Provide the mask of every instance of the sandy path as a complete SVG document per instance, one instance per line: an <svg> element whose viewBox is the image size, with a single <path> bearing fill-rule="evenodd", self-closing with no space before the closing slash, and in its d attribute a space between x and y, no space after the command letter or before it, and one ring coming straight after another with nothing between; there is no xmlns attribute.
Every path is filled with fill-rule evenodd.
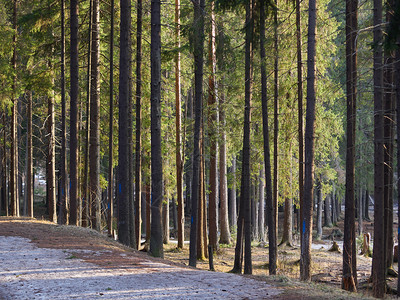
<svg viewBox="0 0 400 300"><path fill-rule="evenodd" d="M28 239L19 237L6 236L0 236L0 290L11 299L154 299L262 299L273 298L279 291L263 282L232 274L209 272L169 265L144 259L140 260L133 259L130 267L102 267L76 258L75 254L80 252L88 256L95 256L107 254L108 250L95 251L91 250L57 249L39 248ZM120 253L125 259L129 259L129 254Z"/></svg>

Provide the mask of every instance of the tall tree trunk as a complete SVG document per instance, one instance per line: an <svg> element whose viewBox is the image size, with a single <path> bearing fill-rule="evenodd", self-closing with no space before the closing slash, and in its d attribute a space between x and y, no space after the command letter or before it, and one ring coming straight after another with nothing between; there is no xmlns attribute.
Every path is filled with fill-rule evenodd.
<svg viewBox="0 0 400 300"><path fill-rule="evenodd" d="M129 95L130 85L130 69L129 65L131 60L131 46L130 39L131 17L131 1L127 0L120 0L121 15L120 16L120 64L119 87L119 139L118 184L117 190L118 190L118 240L125 245L129 246L130 242L129 227L130 229L129 218L129 164L129 146L128 135L130 134L129 129L130 99Z"/></svg>
<svg viewBox="0 0 400 300"><path fill-rule="evenodd" d="M61 129L61 133L60 172L60 187L59 187L61 194L61 204L60 223L65 224L69 222L69 208L67 188L67 154L66 145L67 141L66 128L66 111L65 88L65 0L61 0L61 66ZM75 218L73 225L76 225L76 213ZM76 206L74 209L76 210Z"/></svg>
<svg viewBox="0 0 400 300"><path fill-rule="evenodd" d="M225 104L225 96L224 92L222 92L219 99L219 110L220 132L220 138L221 140L219 148L219 183L220 211L220 229L221 233L219 242L223 244L230 244L231 240L231 236L229 227L228 204L228 194L227 179L226 156L226 135L225 128L226 124L224 102Z"/></svg>
<svg viewBox="0 0 400 300"><path fill-rule="evenodd" d="M54 96L48 96L48 116L47 123L48 137L47 162L46 175L47 199L49 206L48 208L49 212L49 217L51 222L57 222L57 215L56 196L55 173L55 140L54 107Z"/></svg>
<svg viewBox="0 0 400 300"><path fill-rule="evenodd" d="M243 234L244 236L244 274L252 274L251 245L251 202L250 173L250 133L251 111L252 74L252 60L251 62L252 54L253 18L253 0L246 1L246 18L245 59L245 94L244 113L243 136L242 174L241 185L240 206L238 222L238 232L235 250L235 258L233 270L235 272L241 272L242 266L241 261L242 261L241 257L243 253Z"/></svg>
<svg viewBox="0 0 400 300"><path fill-rule="evenodd" d="M302 220L301 226L303 230L301 236L300 278L302 281L309 281L311 278L311 253L312 231L312 203L313 195L314 173L314 135L315 113L315 104L316 100L315 89L316 79L315 74L316 68L315 64L316 48L316 42L315 38L316 34L316 0L309 0L308 40L307 51L308 55L307 62L307 103L306 118L305 141L305 153L304 196L301 221Z"/></svg>
<svg viewBox="0 0 400 300"><path fill-rule="evenodd" d="M148 177L145 181L145 185L146 201L146 243L148 244L150 243L151 229L151 191L150 180Z"/></svg>
<svg viewBox="0 0 400 300"><path fill-rule="evenodd" d="M17 110L18 106L17 87L17 46L17 0L14 0L13 7L13 27L14 31L13 40L13 54L11 63L14 71L15 72L13 80L12 91L12 100L13 104L12 109L11 134L11 176L10 174L11 180L10 179L11 189L11 215L19 217L18 175L18 146L17 131L18 125Z"/></svg>
<svg viewBox="0 0 400 300"><path fill-rule="evenodd" d="M363 190L364 189L360 188L358 197L358 201L359 205L358 206L358 234L360 237L363 233L363 212L363 202L364 195Z"/></svg>
<svg viewBox="0 0 400 300"><path fill-rule="evenodd" d="M111 0L111 12L110 10L111 17L110 40L110 78L109 83L110 83L109 106L109 145L108 178L108 208L107 221L108 235L113 237L113 218L114 212L113 189L114 185L113 178L113 135L114 95L114 84L113 80L114 76L114 63L113 59L114 53L114 16L115 12L114 5L114 0Z"/></svg>
<svg viewBox="0 0 400 300"><path fill-rule="evenodd" d="M192 188L191 195L192 199L191 214L190 245L189 252L189 265L195 267L196 267L197 241L197 230L198 211L200 172L200 136L202 113L202 97L203 75L204 29L204 18L205 0L194 0L194 39L195 83L195 93L194 97L195 115L193 157L193 165Z"/></svg>
<svg viewBox="0 0 400 300"><path fill-rule="evenodd" d="M92 39L91 76L90 85L91 83L90 120L90 129L89 133L90 137L89 142L89 195L91 210L91 214L90 219L92 228L100 232L101 220L101 211L100 168L100 77L99 70L100 48L100 13L99 0L93 0L92 12Z"/></svg>
<svg viewBox="0 0 400 300"><path fill-rule="evenodd" d="M142 0L137 0L137 35L136 39L137 43L136 56L136 138L135 143L136 147L135 152L135 209L136 213L135 224L136 234L137 248L140 249L141 231L141 209L142 180L141 168L142 164L142 158L141 153L142 149L141 134L141 109L142 87L142 14Z"/></svg>
<svg viewBox="0 0 400 300"><path fill-rule="evenodd" d="M357 65L356 46L357 20L357 12L358 0L346 0L346 81L347 103L347 135L346 158L346 178L344 234L343 269L342 288L349 291L357 291L356 255L355 222L355 189L354 185L355 171L355 160L356 120L356 99Z"/></svg>
<svg viewBox="0 0 400 300"><path fill-rule="evenodd" d="M270 159L269 131L268 126L268 116L267 93L266 55L265 52L265 1L262 0L260 7L260 29L261 73L261 81L262 87L261 94L263 125L264 158L266 187L266 217L268 225L269 256L269 274L272 275L276 274L277 262L277 243L276 224L273 217L276 215L272 192L271 166Z"/></svg>
<svg viewBox="0 0 400 300"><path fill-rule="evenodd" d="M384 199L385 237L385 249L386 253L385 256L387 269L393 270L393 248L394 244L393 237L393 145L394 133L393 124L394 120L393 91L393 66L394 58L392 53L386 53L384 59L384 94L383 98L384 118L384 167ZM394 13L394 0L388 0L386 6L387 6L386 13L386 22L390 24Z"/></svg>
<svg viewBox="0 0 400 300"><path fill-rule="evenodd" d="M365 194L365 199L366 197L365 204L365 208L364 206L365 212L365 219L368 221L370 221L369 212L369 202L370 202L369 198L369 194L368 189L366 189Z"/></svg>
<svg viewBox="0 0 400 300"><path fill-rule="evenodd" d="M34 214L33 207L34 209L33 186L33 158L32 135L32 92L28 90L27 95L27 100L28 104L27 111L27 117L28 121L27 132L28 139L27 148L27 173L26 192L27 196L28 216L33 219ZM3 173L5 177L4 169L3 170L2 169ZM4 163L2 167L4 168ZM5 155L5 153L2 154Z"/></svg>
<svg viewBox="0 0 400 300"><path fill-rule="evenodd" d="M301 0L296 0L296 30L297 52L297 83L298 117L298 127L299 163L299 172L298 176L299 184L299 195L300 211L300 215L302 215L301 211L302 211L304 195L304 145L303 122L303 79L302 72L303 74L302 53L302 44L301 21ZM302 236L302 228L300 225L300 233Z"/></svg>
<svg viewBox="0 0 400 300"><path fill-rule="evenodd" d="M237 204L236 193L236 156L232 156L232 166L230 170L232 177L232 184L230 189L229 190L230 211L230 225L231 227L235 227L237 223L237 207L236 202Z"/></svg>
<svg viewBox="0 0 400 300"><path fill-rule="evenodd" d="M396 105L396 130L397 136L400 137L400 48L397 48L395 52L394 74ZM400 139L398 138L397 141L397 161L400 162ZM366 191L366 213L368 208L369 198L368 191ZM397 240L400 241L400 221L397 226L398 230ZM400 10L400 3L396 1L395 8L396 12ZM397 202L399 208L400 206L400 193L397 193ZM400 287L400 276L398 275L397 278L397 286ZM400 191L400 180L397 180L397 190ZM398 162L397 165L397 173L400 174L400 165ZM397 296L400 297L400 288L397 288ZM398 220L400 220L400 209L398 209ZM400 262L400 251L398 251L398 262ZM400 263L398 263L398 274L400 273ZM396 41L399 42L400 37L396 37ZM369 217L367 213L365 218Z"/></svg>
<svg viewBox="0 0 400 300"><path fill-rule="evenodd" d="M70 32L71 36L70 55L70 134L70 221L69 223L73 225L78 225L78 191L79 187L78 180L78 161L79 157L78 150L78 114L79 80L78 44L78 28L79 24L78 15L78 0L71 0L70 5Z"/></svg>
<svg viewBox="0 0 400 300"><path fill-rule="evenodd" d="M386 287L385 278L386 265L385 260L384 233L384 151L383 106L383 78L382 49L381 45L382 39L382 0L374 0L374 13L373 20L374 28L373 32L374 54L373 70L374 84L374 205L374 234L373 253L372 270L373 296L381 298L384 296Z"/></svg>
<svg viewBox="0 0 400 300"><path fill-rule="evenodd" d="M218 205L217 203L218 199L217 184L218 186L217 171L217 132L218 122L217 117L215 75L216 70L215 51L215 24L214 1L211 1L211 17L210 15L211 29L209 35L209 54L208 59L209 67L208 102L208 128L210 144L210 159L209 166L210 170L209 177L209 187L210 185L209 196L208 212L209 220L209 243L215 251L218 247L217 210Z"/></svg>
<svg viewBox="0 0 400 300"><path fill-rule="evenodd" d="M7 112L8 111L4 110L2 116L3 134L3 138L2 153L3 151L2 160L2 173L3 171L2 178L2 200L5 206L4 209L6 217L7 216L9 216L9 196L7 188L7 173L8 175L7 168L7 136Z"/></svg>
<svg viewBox="0 0 400 300"><path fill-rule="evenodd" d="M164 244L168 244L169 242L169 221L170 223L169 216L169 199L165 199L167 200L163 202L162 212L163 224L163 242Z"/></svg>
<svg viewBox="0 0 400 300"><path fill-rule="evenodd" d="M205 167L204 156L204 137L203 122L201 122L200 145L200 164L199 169L200 167L199 174L199 189L198 216L198 221L197 225L198 229L197 242L197 259L201 260L205 260L206 256L205 252L206 250L205 246L207 237L207 232L206 228L205 221L207 217L206 214L205 187L204 181L205 177L204 171Z"/></svg>
<svg viewBox="0 0 400 300"><path fill-rule="evenodd" d="M316 216L317 222L317 227L316 240L321 240L322 238L322 208L323 204L322 193L322 185L320 181L318 179L317 184L317 193L316 197L317 205L317 218Z"/></svg>
<svg viewBox="0 0 400 300"><path fill-rule="evenodd" d="M82 216L82 226L85 227L90 225L89 214L90 214L89 203L89 190L88 192L89 184L89 142L90 120L90 112L91 90L91 85L90 80L91 68L92 46L92 14L93 0L89 0L89 25L87 63L87 88L86 111L86 117L85 140L84 167L83 176L83 185L82 183L83 191ZM71 193L72 191L72 185L71 187Z"/></svg>
<svg viewBox="0 0 400 300"><path fill-rule="evenodd" d="M181 85L181 81L180 52L178 51L175 57L175 84L176 116L176 165L177 187L178 216L178 248L182 249L184 245L184 210L183 187L183 165L182 152L181 125ZM175 0L175 45L179 50L180 46L180 0Z"/></svg>
<svg viewBox="0 0 400 300"><path fill-rule="evenodd" d="M258 202L259 200L258 207L258 232L260 239L261 242L265 242L265 213L264 215L265 207L265 195L264 197L265 191L265 179L264 164L262 164L260 170L259 175L258 190L259 188L258 195L259 193Z"/></svg>
<svg viewBox="0 0 400 300"><path fill-rule="evenodd" d="M275 228L278 228L278 178L279 174L278 170L279 156L278 150L279 128L279 72L279 49L278 45L279 41L278 32L278 10L277 7L274 11L274 67L274 137L273 141L274 141L273 171L273 190L274 216ZM275 4L278 8L278 0L275 0Z"/></svg>
<svg viewBox="0 0 400 300"><path fill-rule="evenodd" d="M151 209L152 217L151 228L150 251L151 255L158 257L163 257L163 237L161 217L161 210L163 198L163 171L161 147L161 38L160 34L161 30L160 15L160 0L153 0L151 4L151 90L151 174L152 204Z"/></svg>

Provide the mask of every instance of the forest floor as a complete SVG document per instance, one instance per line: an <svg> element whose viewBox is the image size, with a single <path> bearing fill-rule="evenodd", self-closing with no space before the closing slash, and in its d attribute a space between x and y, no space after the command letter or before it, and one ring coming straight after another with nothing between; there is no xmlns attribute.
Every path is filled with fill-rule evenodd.
<svg viewBox="0 0 400 300"><path fill-rule="evenodd" d="M254 276L242 276L226 273L231 269L234 255L234 246L221 247L214 257L215 272L208 272L208 261L200 261L197 269L187 267L188 244L179 252L173 242L165 246L165 260L150 257L145 253L132 250L101 234L89 229L72 226L61 226L42 221L23 218L0 217L0 299L139 299L143 298L156 299L345 299L367 299L371 289L366 283L370 271L371 259L358 256L359 284L363 287L358 294L350 294L341 290L340 285L342 256L338 253L328 252L329 243L323 242L313 249L313 278L311 283L304 283L297 280L299 272L299 247L287 247L279 249L278 276L267 276L268 249L261 245L254 245L252 254Z"/></svg>

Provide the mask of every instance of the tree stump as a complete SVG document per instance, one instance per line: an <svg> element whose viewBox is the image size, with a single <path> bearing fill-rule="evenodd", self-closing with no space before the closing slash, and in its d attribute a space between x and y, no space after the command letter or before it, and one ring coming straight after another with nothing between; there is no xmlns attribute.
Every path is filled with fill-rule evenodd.
<svg viewBox="0 0 400 300"><path fill-rule="evenodd" d="M333 243L331 247L328 251L332 252L336 252L341 253L341 251L337 243L335 242L337 241L333 241Z"/></svg>
<svg viewBox="0 0 400 300"><path fill-rule="evenodd" d="M370 243L370 233L364 233L363 236L363 246L361 252L361 254L369 257L371 256Z"/></svg>

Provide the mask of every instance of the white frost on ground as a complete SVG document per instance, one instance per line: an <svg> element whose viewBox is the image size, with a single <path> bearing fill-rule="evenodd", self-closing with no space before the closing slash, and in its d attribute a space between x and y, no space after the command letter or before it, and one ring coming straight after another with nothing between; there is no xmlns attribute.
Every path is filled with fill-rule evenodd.
<svg viewBox="0 0 400 300"><path fill-rule="evenodd" d="M6 295L8 299L168 299L264 299L271 298L280 293L277 289L263 282L232 274L211 272L177 267L147 260L134 264L128 269L120 269L102 268L75 258L70 254L79 252L79 250L66 250L38 248L27 239L18 237L0 237L0 299ZM99 254L93 251L93 255Z"/></svg>

